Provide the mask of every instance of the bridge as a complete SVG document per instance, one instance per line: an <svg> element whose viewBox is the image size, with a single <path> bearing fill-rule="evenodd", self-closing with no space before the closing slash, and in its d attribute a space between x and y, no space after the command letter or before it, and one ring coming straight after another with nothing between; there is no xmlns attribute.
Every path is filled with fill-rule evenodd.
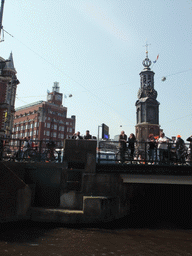
<svg viewBox="0 0 192 256"><path fill-rule="evenodd" d="M111 149L104 150L103 144L96 151L97 143L95 140L65 140L59 149L61 153L59 156L53 151L53 147L44 147L45 142L39 142L35 149L38 154L30 154L24 156L18 155L15 158L15 147L20 153L22 141L17 142L17 149L15 141L9 140L10 147L4 151L0 169L2 178L0 198L2 207L0 210L0 222L22 219L30 219L38 221L45 221L69 223L79 223L101 222L114 220L130 214L133 208L135 209L148 202L150 197L155 193L160 199L165 191L170 191L165 197L170 198L170 194L174 202L181 201L180 194L185 195L181 202L186 205L191 205L192 197L191 189L192 177L192 168L190 159L186 158L185 161L176 161L168 157L165 161L161 162L158 158L152 162L146 157L141 160L136 158L136 154L132 160L127 156L123 164L118 157L118 152ZM45 158L43 153L46 149L48 153ZM104 158L101 154L114 157ZM171 200L169 204L174 207ZM167 156L172 155L168 151ZM144 151L144 156L148 154Z"/></svg>

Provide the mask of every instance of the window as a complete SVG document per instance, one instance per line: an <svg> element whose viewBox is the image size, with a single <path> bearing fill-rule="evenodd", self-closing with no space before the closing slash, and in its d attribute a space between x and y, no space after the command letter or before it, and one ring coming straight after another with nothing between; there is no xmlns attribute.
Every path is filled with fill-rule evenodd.
<svg viewBox="0 0 192 256"><path fill-rule="evenodd" d="M32 130L34 126L33 123L31 123L30 127Z"/></svg>
<svg viewBox="0 0 192 256"><path fill-rule="evenodd" d="M54 128L54 130L57 130L57 125L55 123Z"/></svg>
<svg viewBox="0 0 192 256"><path fill-rule="evenodd" d="M46 136L50 136L50 131L46 131Z"/></svg>
<svg viewBox="0 0 192 256"><path fill-rule="evenodd" d="M33 134L36 135L36 130L34 130Z"/></svg>
<svg viewBox="0 0 192 256"><path fill-rule="evenodd" d="M44 127L46 127L46 121L44 124Z"/></svg>
<svg viewBox="0 0 192 256"><path fill-rule="evenodd" d="M65 138L64 137L64 134L61 134L61 139Z"/></svg>
<svg viewBox="0 0 192 256"><path fill-rule="evenodd" d="M33 132L31 130L30 132L30 136L33 136Z"/></svg>
<svg viewBox="0 0 192 256"><path fill-rule="evenodd" d="M37 127L37 122L35 122L34 125L34 127Z"/></svg>
<svg viewBox="0 0 192 256"><path fill-rule="evenodd" d="M50 123L47 123L47 128L50 128Z"/></svg>
<svg viewBox="0 0 192 256"><path fill-rule="evenodd" d="M56 138L57 137L57 133L55 132L53 132L53 137Z"/></svg>
<svg viewBox="0 0 192 256"><path fill-rule="evenodd" d="M72 128L68 127L67 128L67 132L72 132Z"/></svg>

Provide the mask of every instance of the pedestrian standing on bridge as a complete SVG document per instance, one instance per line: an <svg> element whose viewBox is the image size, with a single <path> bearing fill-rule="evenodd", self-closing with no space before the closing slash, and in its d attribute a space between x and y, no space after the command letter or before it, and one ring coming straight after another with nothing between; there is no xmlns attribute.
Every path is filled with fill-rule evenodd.
<svg viewBox="0 0 192 256"><path fill-rule="evenodd" d="M189 152L188 150L189 153L188 158L190 165L192 165L192 135L185 140L190 142L189 148Z"/></svg>
<svg viewBox="0 0 192 256"><path fill-rule="evenodd" d="M125 159L126 146L127 142L127 136L124 131L121 131L121 134L119 136L119 140L120 154L121 162L124 163Z"/></svg>
<svg viewBox="0 0 192 256"><path fill-rule="evenodd" d="M156 146L156 142L153 134L149 134L149 140L148 141L149 145L149 149L148 153L149 157L149 162L150 160L152 164L154 161L154 155Z"/></svg>
<svg viewBox="0 0 192 256"><path fill-rule="evenodd" d="M132 133L131 133L128 139L128 150L129 148L131 152L130 153L130 157L132 161L133 159L134 152L135 150L135 146L136 138L134 134Z"/></svg>
<svg viewBox="0 0 192 256"><path fill-rule="evenodd" d="M177 134L176 146L177 162L180 163L184 163L185 161L184 150L185 152L185 145L184 141L179 134L178 136Z"/></svg>
<svg viewBox="0 0 192 256"><path fill-rule="evenodd" d="M158 140L159 157L160 162L165 162L167 155L168 143L168 139L166 138L164 133L162 132L160 135L159 139Z"/></svg>
<svg viewBox="0 0 192 256"><path fill-rule="evenodd" d="M85 134L84 139L92 139L92 134L91 136L89 130L87 130L86 132L86 136Z"/></svg>
<svg viewBox="0 0 192 256"><path fill-rule="evenodd" d="M72 138L73 139L77 140L82 139L84 138L81 136L79 131L73 135Z"/></svg>

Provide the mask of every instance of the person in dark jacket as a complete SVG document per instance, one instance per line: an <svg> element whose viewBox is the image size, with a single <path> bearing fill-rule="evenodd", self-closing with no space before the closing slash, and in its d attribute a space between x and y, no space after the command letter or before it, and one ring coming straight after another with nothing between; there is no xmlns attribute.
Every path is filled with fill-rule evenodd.
<svg viewBox="0 0 192 256"><path fill-rule="evenodd" d="M125 161L126 144L127 142L127 136L124 131L121 131L121 134L119 136L119 140L120 152L120 156L122 163Z"/></svg>
<svg viewBox="0 0 192 256"><path fill-rule="evenodd" d="M154 155L156 146L156 142L153 134L149 134L149 141L148 139L149 149L148 153L149 155L149 162L150 160L152 164L154 161Z"/></svg>
<svg viewBox="0 0 192 256"><path fill-rule="evenodd" d="M185 140L190 142L190 143L189 147L192 149L192 135Z"/></svg>
<svg viewBox="0 0 192 256"><path fill-rule="evenodd" d="M188 150L189 153L188 156L188 160L191 166L192 164L192 135L185 140L189 142L190 142L189 148L189 152Z"/></svg>
<svg viewBox="0 0 192 256"><path fill-rule="evenodd" d="M84 139L92 139L92 134L91 136L88 129L86 132L86 136L85 134Z"/></svg>
<svg viewBox="0 0 192 256"><path fill-rule="evenodd" d="M132 133L131 133L128 139L128 150L129 148L131 152L130 155L131 160L133 160L134 150L135 152L135 146L136 138L134 134Z"/></svg>
<svg viewBox="0 0 192 256"><path fill-rule="evenodd" d="M184 140L182 139L180 135L177 135L176 146L177 161L180 163L183 163L185 160L184 154L185 146Z"/></svg>

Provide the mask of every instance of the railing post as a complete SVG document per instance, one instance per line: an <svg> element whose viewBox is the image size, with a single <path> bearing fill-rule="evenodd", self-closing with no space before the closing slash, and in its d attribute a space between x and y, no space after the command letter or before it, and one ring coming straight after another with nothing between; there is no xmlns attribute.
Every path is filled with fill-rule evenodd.
<svg viewBox="0 0 192 256"><path fill-rule="evenodd" d="M168 141L168 165L170 165L170 143Z"/></svg>
<svg viewBox="0 0 192 256"><path fill-rule="evenodd" d="M146 153L147 146L147 142L143 142L145 143L145 164L147 164L147 151Z"/></svg>
<svg viewBox="0 0 192 256"><path fill-rule="evenodd" d="M21 145L22 140L20 138L19 141L19 145L18 158L19 162L22 158Z"/></svg>
<svg viewBox="0 0 192 256"><path fill-rule="evenodd" d="M42 155L41 156L42 152L41 153L42 145L42 140L40 140L39 145L39 160L41 163L41 159Z"/></svg>

